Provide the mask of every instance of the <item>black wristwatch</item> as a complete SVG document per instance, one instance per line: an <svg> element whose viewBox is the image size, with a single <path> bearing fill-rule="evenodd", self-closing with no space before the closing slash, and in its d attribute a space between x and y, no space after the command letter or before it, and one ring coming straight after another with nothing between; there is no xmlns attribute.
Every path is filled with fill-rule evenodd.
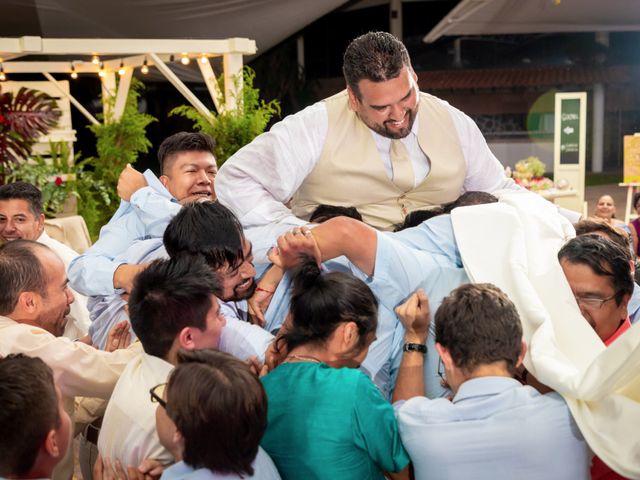
<svg viewBox="0 0 640 480"><path fill-rule="evenodd" d="M420 353L425 354L427 353L427 349L426 345L417 343L405 343L403 347L403 352L416 352Z"/></svg>

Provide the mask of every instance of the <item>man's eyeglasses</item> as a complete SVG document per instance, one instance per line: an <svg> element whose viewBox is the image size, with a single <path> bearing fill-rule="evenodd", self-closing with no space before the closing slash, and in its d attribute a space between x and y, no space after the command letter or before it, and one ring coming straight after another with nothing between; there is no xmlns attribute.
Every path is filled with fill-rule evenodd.
<svg viewBox="0 0 640 480"><path fill-rule="evenodd" d="M443 382L446 382L444 366L441 358L439 358L438 368L437 373L440 378Z"/></svg>
<svg viewBox="0 0 640 480"><path fill-rule="evenodd" d="M167 405L165 400L163 399L164 393L165 388L167 384L166 383L162 383L152 387L149 391L152 403L157 403L165 409L166 409Z"/></svg>
<svg viewBox="0 0 640 480"><path fill-rule="evenodd" d="M583 297L576 295L574 295L576 300L578 304L589 308L600 309L607 302L615 298L617 294L614 294L606 298L600 298L591 296L587 296Z"/></svg>

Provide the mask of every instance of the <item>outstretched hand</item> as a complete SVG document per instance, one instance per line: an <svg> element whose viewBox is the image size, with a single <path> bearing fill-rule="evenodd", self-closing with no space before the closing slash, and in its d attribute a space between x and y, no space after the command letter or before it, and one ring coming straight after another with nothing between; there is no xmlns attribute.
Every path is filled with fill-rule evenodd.
<svg viewBox="0 0 640 480"><path fill-rule="evenodd" d="M423 289L417 289L406 301L395 309L395 311L408 334L416 336L423 344L426 339L428 329L430 321L430 311L428 299Z"/></svg>
<svg viewBox="0 0 640 480"><path fill-rule="evenodd" d="M321 261L321 253L319 247L311 230L306 227L296 227L280 236L277 241L277 247L272 248L268 253L268 257L271 262L284 270L290 270L298 265L302 256L309 256L315 259L319 265Z"/></svg>

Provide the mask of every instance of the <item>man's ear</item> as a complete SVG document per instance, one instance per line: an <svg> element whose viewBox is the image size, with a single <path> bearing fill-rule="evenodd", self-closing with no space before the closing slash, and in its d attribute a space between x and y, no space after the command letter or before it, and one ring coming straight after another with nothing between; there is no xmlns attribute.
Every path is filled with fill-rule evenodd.
<svg viewBox="0 0 640 480"><path fill-rule="evenodd" d="M187 326L183 328L179 333L177 338L178 342L178 347L183 348L187 350L194 350L195 348L194 336L196 335L196 328Z"/></svg>
<svg viewBox="0 0 640 480"><path fill-rule="evenodd" d="M40 296L34 292L25 291L19 294L18 303L16 307L21 309L29 314L33 314L37 312L40 300Z"/></svg>
<svg viewBox="0 0 640 480"><path fill-rule="evenodd" d="M44 228L44 226L45 217L44 213L41 213L37 221L38 232L42 232Z"/></svg>
<svg viewBox="0 0 640 480"><path fill-rule="evenodd" d="M59 458L61 454L62 449L60 447L58 437L55 429L51 429L46 435L45 440L43 444L43 448L48 455L53 458Z"/></svg>
<svg viewBox="0 0 640 480"><path fill-rule="evenodd" d="M443 347L440 343L436 343L435 346L436 350L438 353L442 361L445 366L446 367L450 369L453 365L453 361L449 351L446 347Z"/></svg>
<svg viewBox="0 0 640 480"><path fill-rule="evenodd" d="M160 181L166 189L169 181L169 177L165 175L161 175L159 178Z"/></svg>
<svg viewBox="0 0 640 480"><path fill-rule="evenodd" d="M527 345L524 339L524 337L521 341L521 351L518 357L516 365L516 368L519 368L522 364L527 351Z"/></svg>
<svg viewBox="0 0 640 480"><path fill-rule="evenodd" d="M349 99L349 104L351 108L355 113L359 110L360 102L356 94L349 85L348 87L347 85L347 91Z"/></svg>

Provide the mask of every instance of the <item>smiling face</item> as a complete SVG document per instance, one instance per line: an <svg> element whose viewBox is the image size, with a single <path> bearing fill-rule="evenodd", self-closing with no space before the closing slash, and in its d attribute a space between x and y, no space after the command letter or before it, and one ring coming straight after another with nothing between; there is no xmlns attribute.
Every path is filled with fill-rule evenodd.
<svg viewBox="0 0 640 480"><path fill-rule="evenodd" d="M209 151L185 151L173 155L165 174L160 177L160 180L167 189L179 202L191 198L206 198L215 199L214 186L214 180L217 173L217 168L214 156Z"/></svg>
<svg viewBox="0 0 640 480"><path fill-rule="evenodd" d="M5 200L0 200L0 240L6 242L18 239L31 240L37 240L42 233L44 226L44 213L36 217L31 210L28 201L21 199L9 199Z"/></svg>
<svg viewBox="0 0 640 480"><path fill-rule="evenodd" d="M601 340L605 341L612 336L627 316L627 306L629 299L629 295L625 295L619 306L613 297L616 292L609 277L602 275L598 275L587 265L579 263L572 263L566 260L561 260L561 265L572 291L578 302L582 315L596 332ZM607 300L598 305L592 305L593 302L581 301L581 299L594 299Z"/></svg>
<svg viewBox="0 0 640 480"><path fill-rule="evenodd" d="M58 256L53 252L47 249L41 248L37 250L37 255L48 277L45 295L40 297L39 310L35 324L46 330L56 336L62 336L67 322L67 316L70 311L70 306L74 301L74 297L69 287L64 265Z"/></svg>
<svg viewBox="0 0 640 480"><path fill-rule="evenodd" d="M418 108L418 87L416 82L417 76L410 68L404 65L398 77L386 81L376 82L364 79L358 82L358 87L360 94L360 98L348 87L350 107L357 113L359 117L370 129L387 138L398 139L406 137L410 132L416 117Z"/></svg>
<svg viewBox="0 0 640 480"><path fill-rule="evenodd" d="M221 287L220 298L224 301L237 301L252 297L257 285L255 279L256 271L253 264L252 244L243 237L242 242L244 260L236 268L231 268L227 265L223 267L216 272L220 281Z"/></svg>
<svg viewBox="0 0 640 480"><path fill-rule="evenodd" d="M605 219L611 219L615 214L615 205L614 201L612 197L608 195L603 195L598 201L596 207L595 216Z"/></svg>

